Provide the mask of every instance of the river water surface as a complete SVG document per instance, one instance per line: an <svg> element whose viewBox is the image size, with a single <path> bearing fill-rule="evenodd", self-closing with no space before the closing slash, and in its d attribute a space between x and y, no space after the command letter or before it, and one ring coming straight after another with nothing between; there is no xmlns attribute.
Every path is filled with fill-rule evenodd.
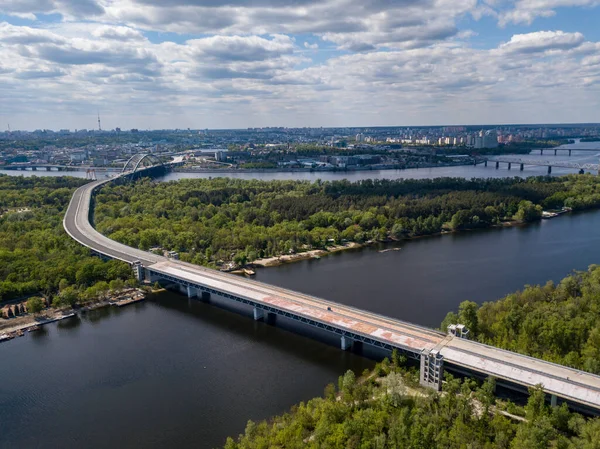
<svg viewBox="0 0 600 449"><path fill-rule="evenodd" d="M333 381L348 368L360 372L374 363L360 354L338 351L335 339L320 334L317 340L293 332L294 325L281 320L280 327L253 321L248 310L232 311L194 301L168 292L146 302L121 309L106 309L48 326L44 330L0 345L0 447L125 448L193 447L206 448L222 445L226 436L241 433L248 419L258 420L283 412L295 403L321 394L326 384ZM558 280L574 269L585 269L589 264L600 263L600 211L568 215L528 226L423 238L396 245L400 250L381 253L374 247L258 271L257 279L428 326L437 326L446 313L467 298L479 302L496 299L527 284L543 283L549 279ZM481 170L491 174L507 171L490 168L456 167L433 172L437 175L461 176L460 170Z"/></svg>

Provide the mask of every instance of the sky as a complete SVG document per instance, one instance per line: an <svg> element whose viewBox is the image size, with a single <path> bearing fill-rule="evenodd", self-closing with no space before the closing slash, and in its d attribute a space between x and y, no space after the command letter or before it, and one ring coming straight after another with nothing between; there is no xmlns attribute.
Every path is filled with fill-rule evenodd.
<svg viewBox="0 0 600 449"><path fill-rule="evenodd" d="M452 125L457 124L560 123L600 122L600 0L0 0L0 129L95 129L99 112L104 129L235 128L276 126L299 127Z"/></svg>

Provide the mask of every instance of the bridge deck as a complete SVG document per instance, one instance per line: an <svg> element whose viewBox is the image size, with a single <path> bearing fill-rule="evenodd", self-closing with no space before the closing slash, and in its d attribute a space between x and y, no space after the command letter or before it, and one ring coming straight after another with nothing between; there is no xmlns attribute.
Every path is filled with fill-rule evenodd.
<svg viewBox="0 0 600 449"><path fill-rule="evenodd" d="M578 370L551 363L530 357L459 338L452 338L440 351L446 361L464 368L501 379L507 380L513 383L527 387L542 384L545 391L581 404L585 404L595 408L600 407L600 377Z"/></svg>
<svg viewBox="0 0 600 449"><path fill-rule="evenodd" d="M170 261L155 264L148 267L151 272L160 273L235 296L251 301L258 306L273 307L293 314L378 340L401 349L419 353L425 349L432 349L445 338L444 334L428 329L358 310L350 307L301 294L289 290L273 288L266 284L251 282L239 277L216 272L208 273L206 269ZM326 310L329 306L332 310Z"/></svg>
<svg viewBox="0 0 600 449"><path fill-rule="evenodd" d="M89 222L90 201L94 189L111 180L104 180L90 183L78 189L74 194L64 219L64 228L75 240L101 254L131 263L138 260L151 272L171 277L186 283L204 287L235 297L244 299L258 307L272 308L333 327L344 332L354 333L388 345L416 353L433 349L439 350L445 362L483 374L497 377L526 387L542 384L546 392L600 410L600 377L587 373L474 342L446 335L434 330L300 293L250 280L233 275L162 257L115 242L97 232Z"/></svg>

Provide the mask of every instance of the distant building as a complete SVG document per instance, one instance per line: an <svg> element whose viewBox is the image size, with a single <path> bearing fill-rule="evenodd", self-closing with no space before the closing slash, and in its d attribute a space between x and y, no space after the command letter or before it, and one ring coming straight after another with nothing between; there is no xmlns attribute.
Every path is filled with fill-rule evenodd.
<svg viewBox="0 0 600 449"><path fill-rule="evenodd" d="M488 130L485 134L483 138L483 148L497 148L498 146L498 136L496 132L492 130Z"/></svg>
<svg viewBox="0 0 600 449"><path fill-rule="evenodd" d="M498 143L498 136L495 130L489 130L487 131L481 131L474 139L473 147L476 149L491 148L497 148L499 144Z"/></svg>
<svg viewBox="0 0 600 449"><path fill-rule="evenodd" d="M74 162L81 162L87 159L87 155L86 152L80 151L75 151L69 154L69 156L70 160Z"/></svg>

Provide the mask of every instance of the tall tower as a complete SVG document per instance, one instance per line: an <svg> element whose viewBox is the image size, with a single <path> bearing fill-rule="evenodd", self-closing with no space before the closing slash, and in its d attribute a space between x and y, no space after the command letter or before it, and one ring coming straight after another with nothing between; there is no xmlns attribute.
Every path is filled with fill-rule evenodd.
<svg viewBox="0 0 600 449"><path fill-rule="evenodd" d="M98 131L102 131L101 127L101 123L99 113L98 111Z"/></svg>

